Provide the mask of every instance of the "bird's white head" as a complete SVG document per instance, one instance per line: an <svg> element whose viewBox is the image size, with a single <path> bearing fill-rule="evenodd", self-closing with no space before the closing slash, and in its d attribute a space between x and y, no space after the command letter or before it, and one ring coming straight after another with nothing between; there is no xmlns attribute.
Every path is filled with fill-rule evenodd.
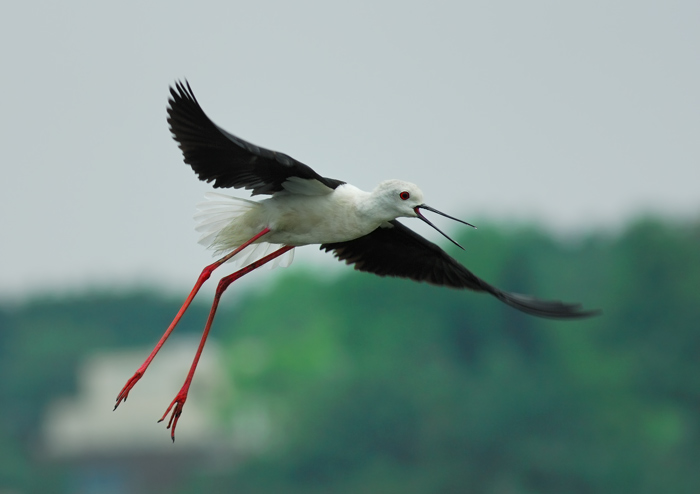
<svg viewBox="0 0 700 494"><path fill-rule="evenodd" d="M432 227L456 245L461 248L463 247L439 229L423 215L420 211L422 209L428 210L475 228L471 224L448 215L426 205L423 201L423 193L415 184L399 180L387 180L379 184L372 193L374 203L379 209L382 215L386 215L384 219L388 221L400 217L418 218Z"/></svg>
<svg viewBox="0 0 700 494"><path fill-rule="evenodd" d="M398 217L409 217L413 218L417 216L415 208L423 203L423 193L416 185L408 182L397 180L387 180L379 184L372 193L377 205L388 219L394 219Z"/></svg>

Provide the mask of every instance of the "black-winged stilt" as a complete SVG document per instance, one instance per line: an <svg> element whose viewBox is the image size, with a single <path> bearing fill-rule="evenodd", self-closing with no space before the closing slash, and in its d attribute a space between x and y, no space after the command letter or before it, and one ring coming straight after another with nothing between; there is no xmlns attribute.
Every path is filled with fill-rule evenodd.
<svg viewBox="0 0 700 494"><path fill-rule="evenodd" d="M555 318L579 318L593 315L597 311L582 311L579 304L546 301L503 291L478 278L439 247L398 222L398 217L419 218L456 244L460 246L424 217L420 210L427 210L472 226L426 205L421 191L416 185L398 180L383 181L371 192L366 192L342 181L323 177L306 165L284 154L258 147L223 130L210 120L199 105L187 81L170 89L168 121L172 133L184 155L184 161L191 166L201 180L212 182L215 188L243 188L251 190L253 195L266 194L272 196L258 202L219 195L212 200L200 215L200 228L204 233L203 241L226 255L204 269L179 312L144 363L128 381L116 399L115 409L126 399L180 319L202 285L216 268L238 255L249 261L244 267L220 280L197 352L183 386L160 420L164 420L173 408L168 425L173 441L178 420L182 412L191 382L222 294L233 281L267 263L286 254L286 262L290 262L294 247L319 243L322 250L334 252L337 258L361 270L384 276L402 277L434 284L489 293L510 306L532 315Z"/></svg>

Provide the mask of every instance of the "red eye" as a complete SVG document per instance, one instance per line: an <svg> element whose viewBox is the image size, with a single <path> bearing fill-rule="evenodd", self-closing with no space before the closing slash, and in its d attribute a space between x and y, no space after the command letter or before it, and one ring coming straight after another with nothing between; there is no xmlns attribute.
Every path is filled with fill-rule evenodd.
<svg viewBox="0 0 700 494"><path fill-rule="evenodd" d="M409 199L410 195L409 192L405 191L404 191L400 193L400 197L402 200L406 200Z"/></svg>

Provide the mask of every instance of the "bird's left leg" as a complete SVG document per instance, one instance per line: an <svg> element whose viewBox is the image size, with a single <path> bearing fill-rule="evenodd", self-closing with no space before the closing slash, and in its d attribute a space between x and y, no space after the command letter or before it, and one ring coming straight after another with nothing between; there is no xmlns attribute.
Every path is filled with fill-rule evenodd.
<svg viewBox="0 0 700 494"><path fill-rule="evenodd" d="M121 402L126 400L130 391L141 378L152 361L174 329L190 305L195 296L205 281L208 280L214 270L229 260L248 246L271 231L266 227L252 238L225 256L213 263L205 267L192 290L175 317L151 353L143 364L138 368L136 372L127 382L122 389L117 397L114 409L115 411Z"/></svg>
<svg viewBox="0 0 700 494"><path fill-rule="evenodd" d="M167 428L171 428L171 437L174 443L175 437L175 429L179 418L182 412L194 374L213 321L221 296L231 283L248 273L263 265L293 248L293 246L285 246L272 253L221 279L216 290L213 303L207 320L201 340L192 364L186 379L181 389L164 414L158 422L162 422L173 408L173 410Z"/></svg>

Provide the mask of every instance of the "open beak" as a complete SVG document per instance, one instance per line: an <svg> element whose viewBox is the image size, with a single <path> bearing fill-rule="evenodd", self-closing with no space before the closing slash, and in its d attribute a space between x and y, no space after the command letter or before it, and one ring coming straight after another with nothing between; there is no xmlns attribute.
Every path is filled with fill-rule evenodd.
<svg viewBox="0 0 700 494"><path fill-rule="evenodd" d="M472 227L472 228L476 228L475 226L467 222L458 219L441 212L429 206L422 204L414 208L414 211L419 219L426 223L436 230L453 243L457 246L464 250L462 246L439 229L420 212L420 209L425 209L459 222Z"/></svg>

